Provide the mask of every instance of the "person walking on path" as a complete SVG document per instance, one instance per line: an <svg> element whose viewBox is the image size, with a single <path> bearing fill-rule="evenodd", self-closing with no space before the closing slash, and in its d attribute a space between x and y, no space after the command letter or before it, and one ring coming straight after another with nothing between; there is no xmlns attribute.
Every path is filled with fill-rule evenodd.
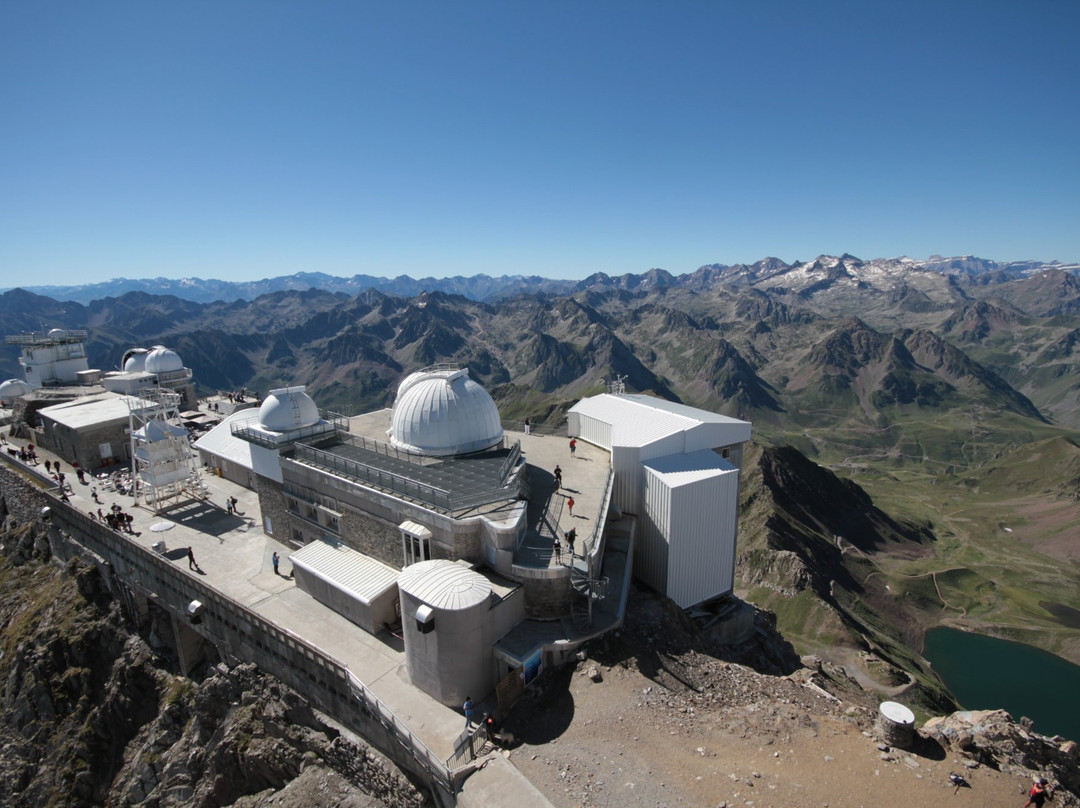
<svg viewBox="0 0 1080 808"><path fill-rule="evenodd" d="M562 472L561 467L557 465L554 470L553 474L555 481L555 490L560 490L562 483Z"/></svg>
<svg viewBox="0 0 1080 808"><path fill-rule="evenodd" d="M227 498L226 505L227 503L227 513L232 516L233 513L233 504L231 498Z"/></svg>
<svg viewBox="0 0 1080 808"><path fill-rule="evenodd" d="M569 447L571 458L575 457L576 448L577 444L576 438L571 438L569 442Z"/></svg>
<svg viewBox="0 0 1080 808"><path fill-rule="evenodd" d="M574 547L576 539L576 528L572 527L565 535L569 553L571 559L571 563L573 562L574 554Z"/></svg>
<svg viewBox="0 0 1080 808"><path fill-rule="evenodd" d="M474 710L474 705L471 696L467 696L464 702L463 707L466 723L465 725L467 730L471 725L472 717Z"/></svg>
<svg viewBox="0 0 1080 808"><path fill-rule="evenodd" d="M1023 808L1028 808L1032 806L1035 808L1041 808L1047 800L1052 799L1054 791L1053 787L1047 785L1047 780L1042 777L1038 776L1034 778L1033 785L1028 794L1028 799Z"/></svg>
<svg viewBox="0 0 1080 808"><path fill-rule="evenodd" d="M524 421L524 435L530 435L531 429L531 422L529 417L526 417Z"/></svg>
<svg viewBox="0 0 1080 808"><path fill-rule="evenodd" d="M272 560L273 570L275 575L280 575L279 570L279 564L280 558L276 550L272 555Z"/></svg>
<svg viewBox="0 0 1080 808"><path fill-rule="evenodd" d="M192 548L189 546L187 549L187 556L189 563L189 570L198 570L199 568L195 560Z"/></svg>
<svg viewBox="0 0 1080 808"><path fill-rule="evenodd" d="M556 563L561 563L561 543L557 536L553 542L553 549Z"/></svg>
<svg viewBox="0 0 1080 808"><path fill-rule="evenodd" d="M570 516L572 517L573 515L572 511L575 504L575 500L570 496L567 500L567 505Z"/></svg>

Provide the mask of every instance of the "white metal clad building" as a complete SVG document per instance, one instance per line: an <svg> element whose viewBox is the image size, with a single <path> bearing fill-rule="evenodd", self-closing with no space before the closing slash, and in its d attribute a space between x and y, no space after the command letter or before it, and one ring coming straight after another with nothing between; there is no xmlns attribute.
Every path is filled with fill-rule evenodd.
<svg viewBox="0 0 1080 808"><path fill-rule="evenodd" d="M311 542L289 556L298 588L372 634L376 634L397 622L398 594L397 587L398 571L391 567L339 543L323 539Z"/></svg>
<svg viewBox="0 0 1080 808"><path fill-rule="evenodd" d="M192 446L199 451L201 461L211 469L220 469L222 476L248 488L255 488L251 472L281 484L282 480L279 456L277 452L233 435L232 424L258 425L259 410L254 409L243 409L231 414L197 440Z"/></svg>
<svg viewBox="0 0 1080 808"><path fill-rule="evenodd" d="M605 394L580 400L568 413L568 434L611 451L611 466L615 473L612 501L624 512L634 514L643 513L644 474L642 464L648 460L673 454L684 454L703 449L721 449L729 447L736 449L735 466L741 453L741 444L750 439L751 427L749 423L725 416L643 395L620 395Z"/></svg>
<svg viewBox="0 0 1080 808"><path fill-rule="evenodd" d="M732 590L739 479L743 443L751 438L751 426L748 422L643 395L605 394L581 400L568 412L568 433L610 451L614 475L612 502L624 512L642 517L643 539L636 544L634 570L640 578L684 607Z"/></svg>
<svg viewBox="0 0 1080 808"><path fill-rule="evenodd" d="M733 587L737 529L739 470L713 450L705 449L690 454L671 455L645 462L645 513L642 520L642 538L638 543L635 564L639 577L655 589L663 592L678 605L685 608L717 596L730 593Z"/></svg>

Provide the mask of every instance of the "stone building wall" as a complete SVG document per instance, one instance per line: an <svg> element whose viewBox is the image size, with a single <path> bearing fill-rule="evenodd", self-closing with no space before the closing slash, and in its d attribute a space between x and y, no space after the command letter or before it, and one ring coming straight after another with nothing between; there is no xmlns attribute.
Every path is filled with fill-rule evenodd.
<svg viewBox="0 0 1080 808"><path fill-rule="evenodd" d="M253 473L254 483L254 488L259 498L259 505L263 518L262 529L267 535L271 535L277 540L283 543L288 543L291 537L286 500L280 485L274 481Z"/></svg>

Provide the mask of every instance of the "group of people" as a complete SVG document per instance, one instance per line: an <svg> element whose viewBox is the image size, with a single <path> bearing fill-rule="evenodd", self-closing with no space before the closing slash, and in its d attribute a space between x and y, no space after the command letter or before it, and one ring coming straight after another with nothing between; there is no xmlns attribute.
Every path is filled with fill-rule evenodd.
<svg viewBox="0 0 1080 808"><path fill-rule="evenodd" d="M576 528L572 528L564 533L564 535L571 562L575 555ZM558 536L555 536L553 544L553 549L556 563L561 563L562 546L562 542Z"/></svg>
<svg viewBox="0 0 1080 808"><path fill-rule="evenodd" d="M135 534L132 526L133 520L133 516L129 513L125 513L119 504L114 503L108 513L103 513L101 508L97 508L97 514L99 519L104 522L111 528L120 531Z"/></svg>
<svg viewBox="0 0 1080 808"><path fill-rule="evenodd" d="M16 457L21 461L25 463L31 463L37 466L37 457L34 445L31 443L24 448L20 447L10 446L6 449L9 455Z"/></svg>

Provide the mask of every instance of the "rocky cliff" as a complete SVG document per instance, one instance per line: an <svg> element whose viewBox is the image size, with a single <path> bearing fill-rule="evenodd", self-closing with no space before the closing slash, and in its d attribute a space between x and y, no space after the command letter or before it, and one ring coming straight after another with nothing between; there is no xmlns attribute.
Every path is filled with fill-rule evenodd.
<svg viewBox="0 0 1080 808"><path fill-rule="evenodd" d="M175 675L171 654L132 633L122 608L107 591L97 570L75 560L61 568L49 560L48 543L34 525L13 526L9 516L0 532L0 730L0 791L7 806L225 806L297 808L315 805L415 808L432 804L429 796L376 751L308 706L296 693L250 666L209 668L193 679Z"/></svg>

